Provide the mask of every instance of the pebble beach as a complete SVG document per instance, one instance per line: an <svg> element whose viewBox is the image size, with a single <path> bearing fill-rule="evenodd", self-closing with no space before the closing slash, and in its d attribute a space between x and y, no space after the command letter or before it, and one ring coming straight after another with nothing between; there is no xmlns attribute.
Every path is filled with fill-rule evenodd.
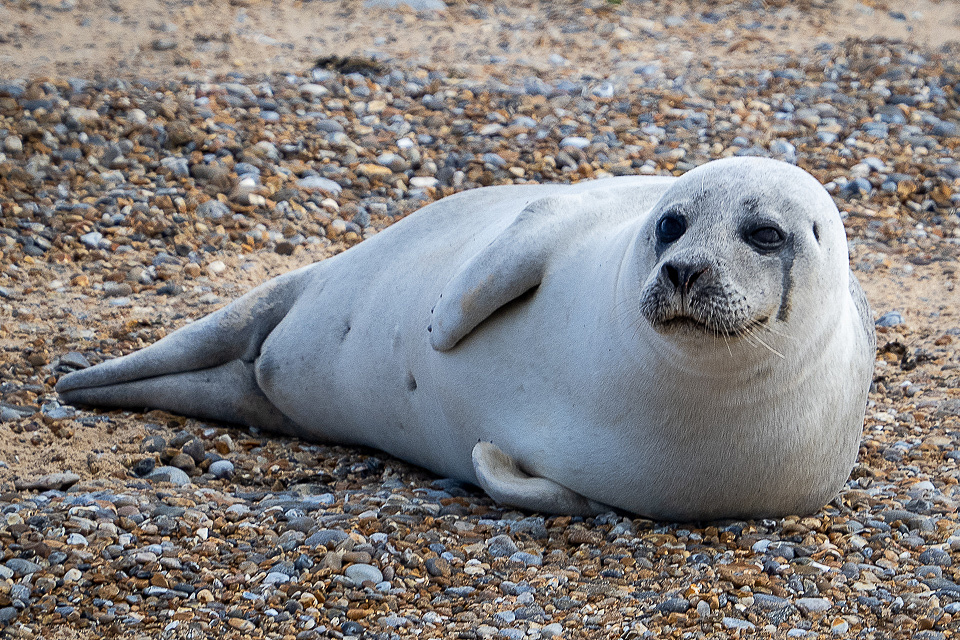
<svg viewBox="0 0 960 640"><path fill-rule="evenodd" d="M409 2L267 2L59 2L0 5L0 280L0 636L14 638L501 638L951 638L960 636L960 101L960 2L801 2ZM825 185L845 218L852 268L872 302L879 351L857 464L840 496L817 512L773 520L669 523L613 512L589 519L505 509L474 487L436 476L373 450L326 445L165 413L79 409L61 404L53 386L62 374L140 349L277 275L342 252L430 202L467 189L489 185L576 181L620 175L678 175L712 159L737 155L769 156L802 166Z"/></svg>

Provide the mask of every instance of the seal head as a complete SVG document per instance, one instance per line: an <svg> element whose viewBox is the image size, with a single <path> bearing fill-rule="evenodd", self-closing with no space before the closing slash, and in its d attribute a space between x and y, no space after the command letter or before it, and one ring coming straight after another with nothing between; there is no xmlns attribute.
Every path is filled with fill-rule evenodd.
<svg viewBox="0 0 960 640"><path fill-rule="evenodd" d="M650 327L662 335L682 339L700 336L749 339L790 320L793 313L815 313L814 309L798 309L798 303L813 299L810 293L825 285L839 292L847 288L846 249L839 215L830 197L813 177L800 169L771 160L738 158L711 163L683 175L655 206L639 239L646 245L637 255L654 263L641 265L640 272L647 274L640 295L640 312Z"/></svg>

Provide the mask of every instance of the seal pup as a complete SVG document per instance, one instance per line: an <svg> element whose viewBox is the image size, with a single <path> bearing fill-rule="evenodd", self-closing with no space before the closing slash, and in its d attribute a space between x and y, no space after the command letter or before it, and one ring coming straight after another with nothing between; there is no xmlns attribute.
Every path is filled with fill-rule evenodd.
<svg viewBox="0 0 960 640"><path fill-rule="evenodd" d="M661 520L769 517L812 512L833 498L845 481L856 457L875 350L872 315L861 288L849 269L844 229L835 203L815 178L795 166L767 159L737 157L708 163L679 177L620 177L567 185L498 186L466 191L431 204L344 253L269 281L233 303L136 353L63 376L56 388L67 403L135 408L149 407L273 430L315 440L374 447L443 475L478 484L500 503L552 513L592 514L614 507Z"/></svg>

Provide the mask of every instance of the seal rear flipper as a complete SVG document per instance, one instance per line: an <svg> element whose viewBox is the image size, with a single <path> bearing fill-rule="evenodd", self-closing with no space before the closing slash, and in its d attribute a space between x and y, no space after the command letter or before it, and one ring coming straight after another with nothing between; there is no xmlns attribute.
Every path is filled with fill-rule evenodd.
<svg viewBox="0 0 960 640"><path fill-rule="evenodd" d="M612 510L609 506L595 502L549 479L529 475L522 471L515 461L492 443L488 442L479 442L472 451L473 464L480 487L498 502L526 509L548 513L587 516L606 512Z"/></svg>
<svg viewBox="0 0 960 640"><path fill-rule="evenodd" d="M251 367L258 355L263 341L285 316L297 298L303 281L298 270L269 281L218 311L178 330L154 344L132 354L104 362L93 367L68 374L58 381L57 391L67 403L106 404L131 407L158 406L148 395L134 394L127 403L119 388L134 381L157 380L151 388L158 393L164 389L164 383L186 372L215 369L232 361L239 361ZM164 408L194 415L199 415L175 404ZM184 397L182 406L186 407L191 399Z"/></svg>
<svg viewBox="0 0 960 640"><path fill-rule="evenodd" d="M517 216L515 220L486 247L466 262L445 286L433 310L429 329L431 346L438 351L450 350L463 338L501 307L540 284L549 260L559 245L576 236L568 226L559 224L565 212L577 210L572 204L581 198L575 195L545 197L528 204Z"/></svg>
<svg viewBox="0 0 960 640"><path fill-rule="evenodd" d="M62 394L70 404L78 404L138 409L146 407L171 411L200 418L240 424L290 435L295 435L295 424L269 401L257 384L254 364L236 360L216 367L193 371L176 373L103 386L77 388Z"/></svg>

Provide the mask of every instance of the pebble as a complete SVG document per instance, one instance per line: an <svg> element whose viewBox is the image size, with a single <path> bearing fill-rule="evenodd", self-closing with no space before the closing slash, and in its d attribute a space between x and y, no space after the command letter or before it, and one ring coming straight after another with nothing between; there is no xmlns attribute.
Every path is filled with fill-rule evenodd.
<svg viewBox="0 0 960 640"><path fill-rule="evenodd" d="M509 557L519 552L519 550L514 542L507 535L498 535L490 539L487 543L488 550L491 556L495 558L502 557Z"/></svg>
<svg viewBox="0 0 960 640"><path fill-rule="evenodd" d="M876 321L876 325L882 327L895 327L904 324L904 319L901 313L897 311L891 311L885 313Z"/></svg>
<svg viewBox="0 0 960 640"><path fill-rule="evenodd" d="M197 215L200 217L213 220L218 220L231 215L231 211L227 205L217 200L210 199L197 206Z"/></svg>
<svg viewBox="0 0 960 640"><path fill-rule="evenodd" d="M794 604L805 614L824 612L832 607L830 601L823 598L798 598Z"/></svg>
<svg viewBox="0 0 960 640"><path fill-rule="evenodd" d="M15 487L19 490L32 490L39 491L64 490L75 484L80 480L80 476L71 472L65 472L63 473L55 473L42 476L33 480L25 481L15 481Z"/></svg>
<svg viewBox="0 0 960 640"><path fill-rule="evenodd" d="M344 575L349 578L358 585L366 582L377 583L383 581L383 575L381 571L372 565L360 563L348 566L344 571Z"/></svg>
<svg viewBox="0 0 960 640"><path fill-rule="evenodd" d="M146 479L156 481L169 482L175 485L182 486L190 483L190 479L189 475L179 468L172 466L162 466L157 468L146 476Z"/></svg>
<svg viewBox="0 0 960 640"><path fill-rule="evenodd" d="M209 468L209 472L219 479L228 479L234 475L234 466L229 460L217 460L210 464Z"/></svg>
<svg viewBox="0 0 960 640"><path fill-rule="evenodd" d="M21 558L11 558L4 563L5 567L13 572L15 576L19 577L36 573L41 569L40 565Z"/></svg>

